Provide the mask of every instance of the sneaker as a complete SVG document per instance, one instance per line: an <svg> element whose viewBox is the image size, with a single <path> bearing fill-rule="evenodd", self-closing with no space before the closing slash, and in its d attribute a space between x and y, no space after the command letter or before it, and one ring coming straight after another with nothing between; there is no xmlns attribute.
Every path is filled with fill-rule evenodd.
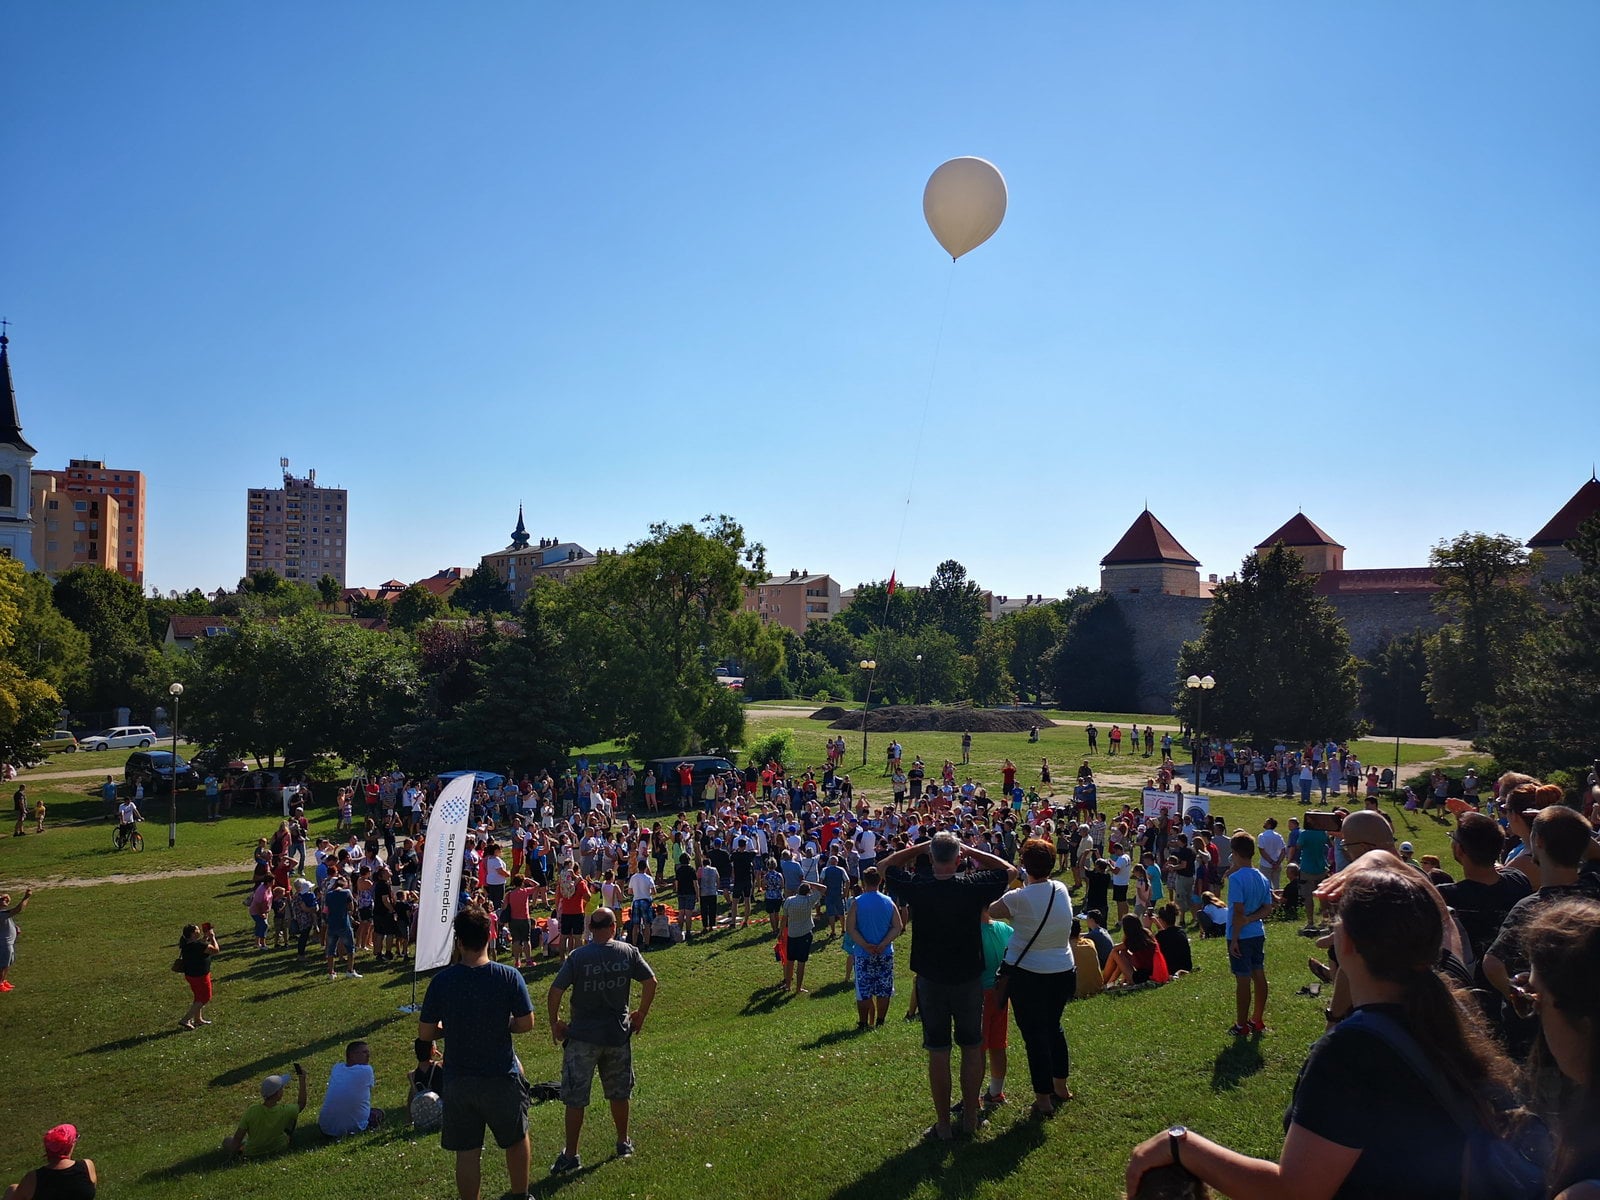
<svg viewBox="0 0 1600 1200"><path fill-rule="evenodd" d="M1236 1024L1230 1026L1229 1034L1234 1037L1248 1037L1251 1032L1249 1024Z"/></svg>
<svg viewBox="0 0 1600 1200"><path fill-rule="evenodd" d="M14 985L8 980L6 981L0 981L0 992L9 992L14 989Z"/></svg>
<svg viewBox="0 0 1600 1200"><path fill-rule="evenodd" d="M994 1107L1006 1104L1008 1099L1003 1091L999 1093L992 1093L985 1091L982 1097L982 1103L987 1107Z"/></svg>
<svg viewBox="0 0 1600 1200"><path fill-rule="evenodd" d="M364 978L361 974L353 970L346 972L346 978L355 979Z"/></svg>
<svg viewBox="0 0 1600 1200"><path fill-rule="evenodd" d="M632 1157L635 1151L634 1143L629 1138L616 1142L616 1156L620 1158L625 1158Z"/></svg>
<svg viewBox="0 0 1600 1200"><path fill-rule="evenodd" d="M330 983L336 981L338 977L336 973L332 972L328 972L327 979Z"/></svg>
<svg viewBox="0 0 1600 1200"><path fill-rule="evenodd" d="M563 1150L558 1156L550 1168L550 1175L562 1175L571 1173L581 1169L581 1158L577 1155L568 1156Z"/></svg>
<svg viewBox="0 0 1600 1200"><path fill-rule="evenodd" d="M1251 1032L1258 1034L1264 1034L1269 1031L1263 1022L1251 1019L1248 1023Z"/></svg>

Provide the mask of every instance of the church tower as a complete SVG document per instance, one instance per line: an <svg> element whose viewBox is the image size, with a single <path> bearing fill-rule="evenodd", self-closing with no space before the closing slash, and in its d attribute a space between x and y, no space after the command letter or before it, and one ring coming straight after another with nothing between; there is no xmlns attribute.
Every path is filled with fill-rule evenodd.
<svg viewBox="0 0 1600 1200"><path fill-rule="evenodd" d="M9 339L0 325L0 555L18 558L29 571L36 569L32 546L33 523L31 513L32 468L36 449L22 436L9 360Z"/></svg>

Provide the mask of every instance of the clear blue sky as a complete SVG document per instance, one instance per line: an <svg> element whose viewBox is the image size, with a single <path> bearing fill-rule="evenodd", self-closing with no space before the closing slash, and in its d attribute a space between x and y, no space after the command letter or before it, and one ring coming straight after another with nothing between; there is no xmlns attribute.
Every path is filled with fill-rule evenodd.
<svg viewBox="0 0 1600 1200"><path fill-rule="evenodd" d="M1431 543L1467 528L1531 535L1588 477L1600 430L1600 7L1590 3L928 4L865 5L17 4L3 15L4 237L0 283L24 425L44 467L93 456L149 475L148 581L163 587L231 585L242 573L245 489L275 483L279 455L351 491L351 583L413 579L504 546L521 500L533 534L620 548L656 521L729 511L769 548L771 566L918 582L952 555L998 592L1052 594L1097 579L1097 562L1146 501L1209 570L1223 573L1298 507L1347 545L1349 567L1421 564ZM952 268L922 223L921 188L937 163L961 153L991 158L1007 176L1011 209L997 236Z"/></svg>

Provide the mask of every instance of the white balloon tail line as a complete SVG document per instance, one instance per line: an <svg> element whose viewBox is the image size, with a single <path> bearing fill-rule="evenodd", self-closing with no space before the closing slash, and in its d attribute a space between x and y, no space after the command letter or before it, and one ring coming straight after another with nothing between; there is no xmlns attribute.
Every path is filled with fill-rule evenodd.
<svg viewBox="0 0 1600 1200"><path fill-rule="evenodd" d="M955 259L947 275L947 282L924 398L921 416L910 462L905 505L902 510L902 520L896 543L892 566L897 569L907 527L921 456L947 321L953 287Z"/></svg>

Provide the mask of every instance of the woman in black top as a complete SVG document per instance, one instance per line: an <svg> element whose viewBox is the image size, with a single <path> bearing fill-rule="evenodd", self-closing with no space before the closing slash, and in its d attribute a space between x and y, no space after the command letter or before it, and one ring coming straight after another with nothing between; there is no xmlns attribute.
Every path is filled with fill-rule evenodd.
<svg viewBox="0 0 1600 1200"><path fill-rule="evenodd" d="M178 961L175 965L184 976L191 990L192 1000L184 1018L179 1021L180 1028L193 1030L197 1025L212 1023L204 1017L204 1007L212 998L210 958L220 951L212 926L208 923L204 926L189 924L184 927L178 949Z"/></svg>
<svg viewBox="0 0 1600 1200"><path fill-rule="evenodd" d="M1135 1194L1144 1171L1176 1161L1224 1195L1272 1200L1369 1200L1401 1196L1445 1200L1460 1197L1467 1136L1439 1098L1440 1090L1465 1102L1483 1129L1501 1135L1511 1103L1512 1066L1468 1018L1456 994L1437 972L1447 914L1435 888L1392 855L1375 850L1329 882L1339 898L1333 937L1356 1010L1311 1048L1285 1119L1286 1133L1278 1162L1248 1157L1183 1129L1164 1132L1135 1148L1126 1173L1127 1194ZM1405 1053L1418 1053L1437 1079L1427 1080L1407 1063Z"/></svg>
<svg viewBox="0 0 1600 1200"><path fill-rule="evenodd" d="M1193 972L1192 950L1187 934L1179 926L1180 914L1176 904L1169 902L1158 907L1156 914L1158 927L1154 936L1172 975Z"/></svg>
<svg viewBox="0 0 1600 1200"><path fill-rule="evenodd" d="M1524 947L1531 963L1531 976L1523 993L1537 1009L1545 1042L1563 1075L1579 1085L1559 1118L1557 1150L1550 1174L1551 1190L1557 1200L1600 1200L1600 901L1575 897L1555 901L1542 910L1524 930Z"/></svg>
<svg viewBox="0 0 1600 1200"><path fill-rule="evenodd" d="M64 1124L53 1128L44 1135L46 1166L27 1172L18 1185L6 1189L7 1200L94 1200L97 1189L97 1176L92 1160L72 1158L78 1134L74 1125Z"/></svg>

